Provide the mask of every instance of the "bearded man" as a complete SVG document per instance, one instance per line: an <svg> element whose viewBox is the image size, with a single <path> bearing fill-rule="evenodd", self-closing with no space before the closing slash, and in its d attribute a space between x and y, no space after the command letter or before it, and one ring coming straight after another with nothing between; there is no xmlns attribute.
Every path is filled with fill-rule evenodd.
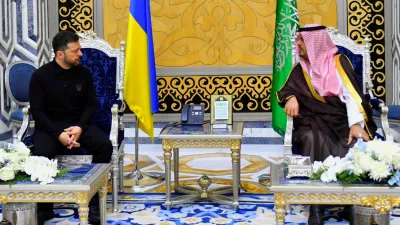
<svg viewBox="0 0 400 225"><path fill-rule="evenodd" d="M355 72L350 61L345 55L337 54L338 50L331 39L325 27L317 24L311 24L299 29L296 41L296 50L300 62L294 66L285 84L277 93L279 103L285 110L286 114L293 117L294 128L293 133L293 140L301 155L310 157L312 161L324 161L329 155L343 157L347 154L348 150L357 138L363 138L364 142L374 138L377 127L372 118L372 110L364 96ZM315 225L323 224L322 218L324 211L324 207L320 205L311 205L308 224Z"/></svg>
<svg viewBox="0 0 400 225"><path fill-rule="evenodd" d="M59 154L67 154L73 148L77 148L78 152L82 146L89 154L93 155L93 163L109 163L111 159L112 149L112 145L107 135L94 125L90 124L91 119L95 112L97 105L97 100L92 77L90 70L79 64L82 54L78 35L69 31L60 31L53 39L52 43L55 56L54 60L42 66L33 73L30 83L29 93L30 95L30 107L35 123L35 132L33 137L34 143L33 155L40 156L44 156L52 159ZM89 205L89 222L92 224L100 224L100 219L99 200L98 195L95 195ZM44 224L44 221L54 218L53 208L53 204L38 204L38 224Z"/></svg>

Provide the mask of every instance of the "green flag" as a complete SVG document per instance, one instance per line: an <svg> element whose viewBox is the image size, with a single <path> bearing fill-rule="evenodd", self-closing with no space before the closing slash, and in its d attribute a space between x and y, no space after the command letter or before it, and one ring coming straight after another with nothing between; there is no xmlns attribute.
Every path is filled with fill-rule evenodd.
<svg viewBox="0 0 400 225"><path fill-rule="evenodd" d="M275 29L274 50L272 88L271 95L272 117L272 125L274 130L278 133L283 136L285 132L287 116L285 114L283 109L278 104L276 93L284 84L292 68L292 54L291 56L292 39L296 33L299 26L298 11L297 12L296 0L277 0L276 11L276 24Z"/></svg>

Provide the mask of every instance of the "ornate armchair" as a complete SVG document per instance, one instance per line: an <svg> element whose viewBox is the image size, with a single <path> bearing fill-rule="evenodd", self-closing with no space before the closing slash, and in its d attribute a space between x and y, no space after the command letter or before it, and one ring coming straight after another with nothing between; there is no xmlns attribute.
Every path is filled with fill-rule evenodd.
<svg viewBox="0 0 400 225"><path fill-rule="evenodd" d="M13 137L17 132L17 128L21 127L23 120L23 114L21 106L27 106L29 103L29 85L31 77L33 73L37 68L35 64L31 62L27 61L16 61L7 66L5 77L5 83L7 94L12 100L12 109L15 108L15 110L11 112L10 119L10 124L11 122ZM33 120L30 125L34 126Z"/></svg>
<svg viewBox="0 0 400 225"><path fill-rule="evenodd" d="M331 27L327 28L327 29L330 36L333 41L339 50L338 54L345 54L349 58L353 65L354 69L358 75L358 79L360 83L364 90L363 91L367 99L369 99L372 106L375 110L379 110L381 113L380 118L381 116L382 128L386 140L393 140L389 127L387 117L388 109L386 106L373 96L372 90L373 86L370 75L371 71L370 52L369 39L364 39L366 45L358 45L351 39L347 36L338 33L338 30ZM286 132L284 138L284 151L285 156L292 154L292 141L293 121L292 117L288 116L287 121ZM293 39L292 49L292 53L293 65L297 63L298 59L296 55L295 46L295 40Z"/></svg>
<svg viewBox="0 0 400 225"><path fill-rule="evenodd" d="M79 33L82 54L81 64L90 69L92 73L98 104L92 123L108 134L113 146L113 151L111 160L112 166L111 172L113 212L117 212L117 202L118 192L123 192L123 176L124 140L124 124L122 123L123 107L123 82L125 59L125 51L124 47L125 43L121 42L121 49L113 49L107 42L97 37L93 32ZM60 155L56 157L60 163L91 163L92 156L88 155ZM24 121L22 127L18 133L18 139L24 141L29 141L29 133L32 134L34 132L28 132L29 110L29 105L24 110Z"/></svg>
<svg viewBox="0 0 400 225"><path fill-rule="evenodd" d="M390 132L392 132L392 136L395 142L400 142L400 105L388 105L387 108L388 111L384 113L378 110L373 109L373 117L375 121L380 121L384 124L386 124L387 123L390 128Z"/></svg>

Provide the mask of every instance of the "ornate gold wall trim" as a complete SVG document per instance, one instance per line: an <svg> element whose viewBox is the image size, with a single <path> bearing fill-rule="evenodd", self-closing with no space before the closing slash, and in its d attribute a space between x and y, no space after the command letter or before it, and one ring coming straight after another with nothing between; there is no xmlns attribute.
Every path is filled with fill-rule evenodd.
<svg viewBox="0 0 400 225"><path fill-rule="evenodd" d="M385 47L384 4L384 0L348 0L348 35L359 44L364 44L364 38L368 36L371 41L371 67L372 71L371 75L374 86L373 94L381 100L385 102L385 96L386 92L385 83L386 78L385 71Z"/></svg>
<svg viewBox="0 0 400 225"><path fill-rule="evenodd" d="M271 111L270 101L270 93L272 85L272 75L241 75L239 76L184 76L178 77L162 76L157 78L158 84L158 93L160 108L160 112L170 113L173 112L179 112L184 104L194 103L198 104L202 103L205 104L205 110L209 112L210 104L210 99L212 94L228 94L233 96L233 112L264 112Z"/></svg>
<svg viewBox="0 0 400 225"><path fill-rule="evenodd" d="M58 6L59 12L58 10L59 20L59 30L71 30L75 32L80 32L88 30L93 30L94 25L93 16L93 0L58 0Z"/></svg>

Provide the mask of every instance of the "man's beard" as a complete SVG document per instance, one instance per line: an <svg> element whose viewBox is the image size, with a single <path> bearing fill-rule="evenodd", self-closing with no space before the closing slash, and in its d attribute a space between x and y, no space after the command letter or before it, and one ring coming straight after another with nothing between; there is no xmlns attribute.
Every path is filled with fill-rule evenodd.
<svg viewBox="0 0 400 225"><path fill-rule="evenodd" d="M79 65L80 62L80 58L77 59L79 60L73 61L67 58L64 58L64 63L70 67L76 66Z"/></svg>

